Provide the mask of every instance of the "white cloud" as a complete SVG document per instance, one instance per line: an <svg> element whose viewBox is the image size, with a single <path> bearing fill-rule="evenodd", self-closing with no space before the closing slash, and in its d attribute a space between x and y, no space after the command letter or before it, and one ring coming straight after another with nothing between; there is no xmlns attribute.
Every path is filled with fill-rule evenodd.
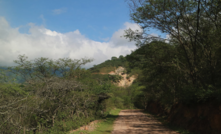
<svg viewBox="0 0 221 134"><path fill-rule="evenodd" d="M98 38L106 42L109 41L110 38L108 37L106 38Z"/></svg>
<svg viewBox="0 0 221 134"><path fill-rule="evenodd" d="M61 9L56 9L52 10L52 11L54 15L58 15L63 13L67 11L67 8L59 8Z"/></svg>
<svg viewBox="0 0 221 134"><path fill-rule="evenodd" d="M159 35L155 33L152 33L148 36L153 37L159 37Z"/></svg>
<svg viewBox="0 0 221 134"><path fill-rule="evenodd" d="M124 22L124 28L120 29L114 33L111 39L110 38L110 43L112 43L112 45L117 46L115 45L126 46L134 46L134 42L129 42L129 39L127 39L124 37L125 31L125 30L130 28L132 30L137 30L141 31L141 29L139 25L138 24L126 22L125 24Z"/></svg>
<svg viewBox="0 0 221 134"><path fill-rule="evenodd" d="M94 41L85 37L85 36L81 34L79 30L74 31L66 33L61 33L48 29L43 26L37 26L31 22L29 25L29 34L20 33L18 28L12 28L6 20L2 17L0 17L0 66L9 66L14 65L13 60L17 59L18 55L23 54L29 57L30 60L41 57L45 57L55 59L62 58L66 57L74 59L87 58L93 58L94 60L93 62L88 64L87 66L91 66L95 64L98 64L108 59L109 59L113 56L118 56L123 55L130 54L130 52L136 48L135 43L129 41L120 37L125 33L122 31L130 26L136 28L136 24L129 23L125 23L125 28L121 29L114 33L109 42L100 42Z"/></svg>
<svg viewBox="0 0 221 134"><path fill-rule="evenodd" d="M171 38L171 35L169 33L168 35L167 33L166 38L164 38L166 43L170 43L169 42Z"/></svg>

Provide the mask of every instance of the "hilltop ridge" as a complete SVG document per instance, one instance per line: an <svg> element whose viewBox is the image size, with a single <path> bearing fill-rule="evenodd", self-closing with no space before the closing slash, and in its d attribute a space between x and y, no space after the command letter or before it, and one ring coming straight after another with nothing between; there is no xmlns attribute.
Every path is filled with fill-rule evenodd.
<svg viewBox="0 0 221 134"><path fill-rule="evenodd" d="M99 74L103 73L106 74L112 72L110 71L115 71L117 68L121 66L122 67L127 68L128 66L128 61L126 59L126 57L125 57L121 55L121 57L120 55L117 59L117 57L113 57L109 60L107 60L97 65L95 65L92 67L88 69L93 73L101 73Z"/></svg>

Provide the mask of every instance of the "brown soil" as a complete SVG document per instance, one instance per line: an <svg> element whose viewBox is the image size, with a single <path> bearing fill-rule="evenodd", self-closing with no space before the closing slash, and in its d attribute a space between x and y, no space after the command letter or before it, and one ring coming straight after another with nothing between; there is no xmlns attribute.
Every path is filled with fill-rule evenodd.
<svg viewBox="0 0 221 134"><path fill-rule="evenodd" d="M70 131L70 133L73 133L77 131L82 130L92 131L97 127L97 123L101 122L99 121L101 120L96 120L92 122L91 122L87 125L83 126L78 129Z"/></svg>
<svg viewBox="0 0 221 134"><path fill-rule="evenodd" d="M106 74L115 75L119 75L123 77L121 80L115 83L114 84L120 87L127 87L131 85L132 85L133 81L135 80L137 76L133 75L128 78L127 79L128 75L129 74L125 74L122 72L126 69L122 67L117 67L119 68L115 69L115 71L112 71L108 73L101 73L103 72L97 73L91 73L94 74L104 74L102 75Z"/></svg>
<svg viewBox="0 0 221 134"><path fill-rule="evenodd" d="M162 123L155 119L154 118L152 115L143 113L142 110L123 110L119 113L119 117L116 120L114 124L114 129L112 132L112 134L178 134L177 132L170 130L162 125Z"/></svg>

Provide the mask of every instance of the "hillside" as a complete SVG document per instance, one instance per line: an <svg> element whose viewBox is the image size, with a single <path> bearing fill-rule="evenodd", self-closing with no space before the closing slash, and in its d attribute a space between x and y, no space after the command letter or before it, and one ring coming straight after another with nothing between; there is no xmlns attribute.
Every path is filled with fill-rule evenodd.
<svg viewBox="0 0 221 134"><path fill-rule="evenodd" d="M131 85L136 78L137 76L137 74L131 74L131 68L129 68L127 58L121 55L119 58L115 57L112 57L111 60L107 60L104 62L100 64L96 65L93 67L89 69L92 73L93 74L98 74L107 75L112 78L112 82L116 85L120 87L127 87ZM115 78L118 77L118 79ZM114 78L116 79L113 79Z"/></svg>
<svg viewBox="0 0 221 134"><path fill-rule="evenodd" d="M123 68L127 68L128 64L127 59L126 61L126 57L125 57L121 55L121 57L120 55L117 59L117 57L113 57L109 60L107 60L104 62L97 65L93 65L95 66L89 69L92 73L108 73L112 71L116 71L114 70L120 66L125 67Z"/></svg>
<svg viewBox="0 0 221 134"><path fill-rule="evenodd" d="M97 73L103 75L108 75L108 77L112 77L113 78L117 77L120 78L114 81L112 79L113 84L117 85L119 87L127 87L131 86L135 79L136 79L137 75L133 75L129 74L126 73L126 69L120 66L119 67L115 69L115 70L108 73Z"/></svg>

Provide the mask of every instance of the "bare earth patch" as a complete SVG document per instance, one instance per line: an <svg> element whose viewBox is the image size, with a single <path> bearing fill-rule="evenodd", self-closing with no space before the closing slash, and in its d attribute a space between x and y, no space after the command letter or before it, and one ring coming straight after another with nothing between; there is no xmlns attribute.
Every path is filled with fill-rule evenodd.
<svg viewBox="0 0 221 134"><path fill-rule="evenodd" d="M114 123L114 129L112 132L112 134L178 134L178 133L167 128L162 125L162 123L155 119L154 118L154 117L148 114L143 113L142 110L122 110L119 114L119 116Z"/></svg>
<svg viewBox="0 0 221 134"><path fill-rule="evenodd" d="M91 122L87 125L83 126L78 129L70 131L70 133L73 133L77 131L82 130L92 131L97 127L97 123L101 122L99 121L101 120L96 120L92 122Z"/></svg>

